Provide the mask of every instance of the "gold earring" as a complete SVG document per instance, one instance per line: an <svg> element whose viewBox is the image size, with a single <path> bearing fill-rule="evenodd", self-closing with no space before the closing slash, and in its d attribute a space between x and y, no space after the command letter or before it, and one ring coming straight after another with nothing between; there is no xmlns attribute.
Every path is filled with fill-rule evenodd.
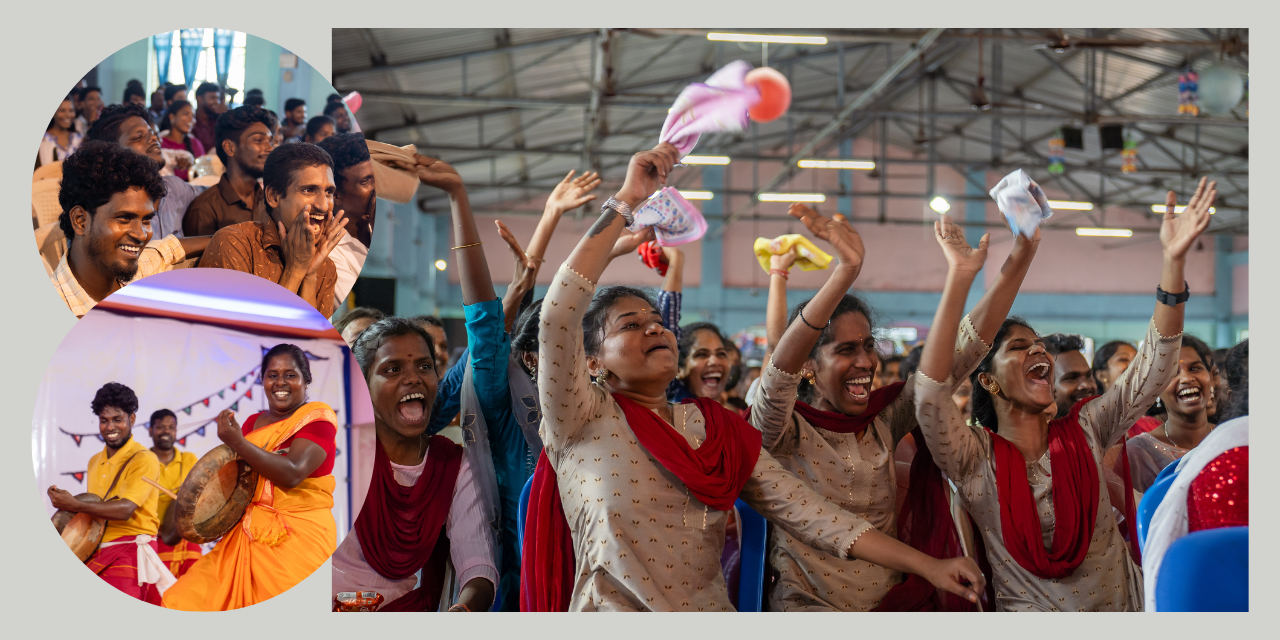
<svg viewBox="0 0 1280 640"><path fill-rule="evenodd" d="M816 377L814 373L810 372L805 378L810 385L814 385L815 383L815 377Z"/></svg>
<svg viewBox="0 0 1280 640"><path fill-rule="evenodd" d="M610 373L607 369L602 369L599 374L596 378L598 383L604 383L606 379Z"/></svg>

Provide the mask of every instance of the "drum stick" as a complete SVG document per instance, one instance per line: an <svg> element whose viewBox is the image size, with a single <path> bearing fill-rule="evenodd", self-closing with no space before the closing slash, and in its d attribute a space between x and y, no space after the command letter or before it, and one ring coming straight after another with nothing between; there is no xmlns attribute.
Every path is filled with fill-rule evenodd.
<svg viewBox="0 0 1280 640"><path fill-rule="evenodd" d="M145 482L153 486L173 499L177 498L176 494L162 486L158 483L144 476L142 479Z"/></svg>

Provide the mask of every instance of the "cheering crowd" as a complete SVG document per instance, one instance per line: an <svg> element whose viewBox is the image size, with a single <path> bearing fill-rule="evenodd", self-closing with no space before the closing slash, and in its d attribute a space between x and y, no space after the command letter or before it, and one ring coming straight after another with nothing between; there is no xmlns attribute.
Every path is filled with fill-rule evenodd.
<svg viewBox="0 0 1280 640"><path fill-rule="evenodd" d="M562 214L595 200L598 175L568 176L556 187L526 248L498 221L517 268L502 299L496 293L462 179L447 163L423 156L397 167L449 196L468 350L446 371L433 325L358 307L336 321L369 384L375 417L376 451L369 491L353 529L333 556L333 609L398 611L733 610L739 606L743 508L769 520L763 599L766 610L1155 611L1154 571L1167 548L1188 532L1247 525L1248 342L1216 354L1183 331L1186 253L1208 226L1217 185L1202 179L1180 215L1170 191L1159 234L1163 251L1151 321L1142 342L1105 344L1088 362L1080 336L1041 336L1025 320L1008 316L1040 244L1040 231L1015 237L1013 250L980 301L965 315L965 296L986 259L988 236L972 244L944 214L933 233L948 266L942 297L925 344L904 358L878 352L873 311L853 290L868 253L848 220L794 203L788 212L836 254L830 277L815 296L787 311L785 282L797 256L794 249L771 256L766 359L755 381L729 380L741 369L738 351L714 323L679 324L683 254L655 244L652 228L634 230L632 212L679 170L677 149L664 143L632 157L623 184L556 274L545 299L533 301L533 283ZM596 284L611 260L648 249L665 274L661 292ZM1157 513L1143 549L1135 508L1158 474L1185 456L1181 472ZM461 445L438 433L457 416L463 432Z"/></svg>
<svg viewBox="0 0 1280 640"><path fill-rule="evenodd" d="M307 120L307 104L296 97L284 102L284 118L265 108L261 91L247 91L242 105L230 107L220 86L202 83L189 103L185 86L166 85L152 95L147 107L140 82L126 87L123 103L104 107L100 89L88 85L74 92L61 103L41 143L35 179L57 180L57 219L44 224L35 216L36 235L56 289L77 318L120 287L150 274L188 266L230 268L263 277L294 291L326 317L342 303L362 268L371 238L375 197L368 169L369 153L362 134L351 131L352 121L339 95L332 95L323 115Z"/></svg>

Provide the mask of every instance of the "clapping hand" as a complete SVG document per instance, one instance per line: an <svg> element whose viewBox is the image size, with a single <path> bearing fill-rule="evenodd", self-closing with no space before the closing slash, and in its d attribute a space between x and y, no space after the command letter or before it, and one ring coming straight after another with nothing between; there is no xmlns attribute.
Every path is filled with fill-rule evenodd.
<svg viewBox="0 0 1280 640"><path fill-rule="evenodd" d="M792 203L788 210L788 214L804 223L810 232L819 238L830 243L840 259L841 266L859 272L865 255L865 248L859 235L841 214L836 214L835 218L830 218L801 203Z"/></svg>
<svg viewBox="0 0 1280 640"><path fill-rule="evenodd" d="M308 273L316 253L315 237L313 233L309 222L311 205L304 205L303 210L295 217L290 229L286 230L282 221L276 221L281 240L281 246L284 254L285 268L290 269L295 269L303 273Z"/></svg>
<svg viewBox="0 0 1280 640"><path fill-rule="evenodd" d="M1166 211L1163 217L1160 233L1160 238L1166 254L1171 258L1178 259L1184 258L1193 243L1209 225L1210 217L1209 209L1216 198L1216 181L1206 184L1208 178L1202 178L1182 214L1175 214L1176 194L1172 191L1168 192L1166 198Z"/></svg>
<svg viewBox="0 0 1280 640"><path fill-rule="evenodd" d="M954 271L969 274L975 274L983 268L986 260L990 234L985 234L980 238L978 247L971 246L966 240L964 236L963 228L953 222L948 215L943 214L940 220L934 222L935 239L942 249L950 268ZM1036 238L1038 243L1039 229L1036 230Z"/></svg>

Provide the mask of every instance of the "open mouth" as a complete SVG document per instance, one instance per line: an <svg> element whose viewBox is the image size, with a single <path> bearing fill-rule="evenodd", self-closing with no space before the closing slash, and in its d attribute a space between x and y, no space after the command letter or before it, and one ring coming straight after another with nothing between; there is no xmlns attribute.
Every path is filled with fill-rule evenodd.
<svg viewBox="0 0 1280 640"><path fill-rule="evenodd" d="M401 419L405 422L412 425L420 424L425 420L426 414L425 394L416 392L407 394L400 399L397 407L397 411Z"/></svg>
<svg viewBox="0 0 1280 640"><path fill-rule="evenodd" d="M322 225L324 222L326 217L326 213L321 212L319 213L312 211L309 216L309 219L312 224L318 225Z"/></svg>
<svg viewBox="0 0 1280 640"><path fill-rule="evenodd" d="M869 397L870 387L872 378L869 374L845 381L845 392L854 402L861 403L866 402Z"/></svg>
<svg viewBox="0 0 1280 640"><path fill-rule="evenodd" d="M710 372L704 374L701 378L702 385L709 390L717 391L721 388L723 379L723 373L719 372Z"/></svg>
<svg viewBox="0 0 1280 640"><path fill-rule="evenodd" d="M1177 400L1180 404L1189 405L1199 405L1203 399L1203 395L1201 389L1194 387L1187 387L1179 390L1176 395Z"/></svg>
<svg viewBox="0 0 1280 640"><path fill-rule="evenodd" d="M1046 362L1039 362L1030 366L1026 372L1026 379L1033 384L1049 386L1049 382L1047 378L1051 370L1050 364Z"/></svg>
<svg viewBox="0 0 1280 640"><path fill-rule="evenodd" d="M670 346L665 344L658 344L652 347L651 347L645 351L646 354L655 352L660 350L664 350L671 351Z"/></svg>
<svg viewBox="0 0 1280 640"><path fill-rule="evenodd" d="M117 248L123 252L128 256L134 259L139 257L142 247L138 245L122 243L117 245Z"/></svg>

